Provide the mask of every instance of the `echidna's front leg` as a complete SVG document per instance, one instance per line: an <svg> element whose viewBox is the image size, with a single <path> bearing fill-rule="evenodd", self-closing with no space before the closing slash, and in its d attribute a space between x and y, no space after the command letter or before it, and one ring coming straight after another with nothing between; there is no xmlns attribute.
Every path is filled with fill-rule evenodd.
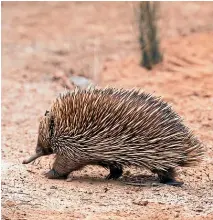
<svg viewBox="0 0 213 220"><path fill-rule="evenodd" d="M82 166L78 164L75 163L77 162L72 161L69 159L60 155L58 155L53 165L53 168L45 174L46 177L50 179L63 179L67 177L72 171L80 169Z"/></svg>

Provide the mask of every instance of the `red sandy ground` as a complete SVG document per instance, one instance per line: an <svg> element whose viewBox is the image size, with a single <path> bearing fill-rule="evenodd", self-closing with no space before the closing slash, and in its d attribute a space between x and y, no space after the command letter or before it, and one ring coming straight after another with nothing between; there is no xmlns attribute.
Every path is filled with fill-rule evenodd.
<svg viewBox="0 0 213 220"><path fill-rule="evenodd" d="M163 63L157 66L151 71L147 71L138 65L140 55L137 34L136 8L138 3L125 2L115 3L116 2L100 3L78 2L64 3L2 2L2 183L2 219L96 219L105 220L113 219L117 220L124 219L194 219L213 219L213 22L213 2L180 2L161 3L161 15L159 22L161 33L161 44L164 57ZM54 80L54 74L64 72L68 76L72 74L88 76L101 86L108 85L127 88L136 87L163 97L167 101L172 104L175 110L185 119L185 123L194 130L195 134L202 140L205 146L205 159L198 167L178 169L178 177L186 183L180 188L168 186L146 187L138 187L121 184L121 181L105 181L104 176L108 173L103 168L89 166L81 171L75 172L75 179L70 182L62 180L47 180L42 173L48 170L54 158L50 157L41 158L33 165L21 165L22 160L34 152L37 137L38 117L43 114L57 94L65 89L58 81ZM136 171L130 169L131 175Z"/></svg>

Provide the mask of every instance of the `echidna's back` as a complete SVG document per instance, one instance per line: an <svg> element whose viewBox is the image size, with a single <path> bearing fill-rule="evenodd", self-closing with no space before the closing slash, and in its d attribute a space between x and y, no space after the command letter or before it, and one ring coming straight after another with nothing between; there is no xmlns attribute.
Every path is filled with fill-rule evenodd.
<svg viewBox="0 0 213 220"><path fill-rule="evenodd" d="M144 166L151 169L164 169L169 166L174 167L178 165L186 165L198 160L201 154L201 144L190 132L188 128L184 126L180 118L171 108L168 104L157 98L145 93L141 93L135 90L119 90L110 88L100 89L76 90L65 94L59 97L53 105L51 111L54 116L54 121L56 129L55 134L56 137L67 137L70 141L70 146L73 146L90 155L93 160L99 159L115 161L128 165Z"/></svg>

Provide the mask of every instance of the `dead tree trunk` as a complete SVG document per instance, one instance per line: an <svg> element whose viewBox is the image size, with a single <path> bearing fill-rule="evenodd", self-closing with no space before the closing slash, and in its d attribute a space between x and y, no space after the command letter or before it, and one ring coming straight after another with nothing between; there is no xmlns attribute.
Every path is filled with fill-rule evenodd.
<svg viewBox="0 0 213 220"><path fill-rule="evenodd" d="M160 53L158 36L157 35L157 12L159 7L159 3L157 2L140 2L139 15L139 31L140 37L139 37L142 54L141 65L148 69L152 69L153 65L154 65L162 61L162 54Z"/></svg>

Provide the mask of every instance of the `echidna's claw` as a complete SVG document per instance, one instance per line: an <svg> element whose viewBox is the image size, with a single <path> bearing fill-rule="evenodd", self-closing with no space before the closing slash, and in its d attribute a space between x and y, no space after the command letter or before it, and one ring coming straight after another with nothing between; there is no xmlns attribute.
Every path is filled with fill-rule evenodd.
<svg viewBox="0 0 213 220"><path fill-rule="evenodd" d="M53 169L49 170L46 174L45 172L45 177L47 177L49 179L65 179L66 178L63 174L63 176L58 173L58 172Z"/></svg>

